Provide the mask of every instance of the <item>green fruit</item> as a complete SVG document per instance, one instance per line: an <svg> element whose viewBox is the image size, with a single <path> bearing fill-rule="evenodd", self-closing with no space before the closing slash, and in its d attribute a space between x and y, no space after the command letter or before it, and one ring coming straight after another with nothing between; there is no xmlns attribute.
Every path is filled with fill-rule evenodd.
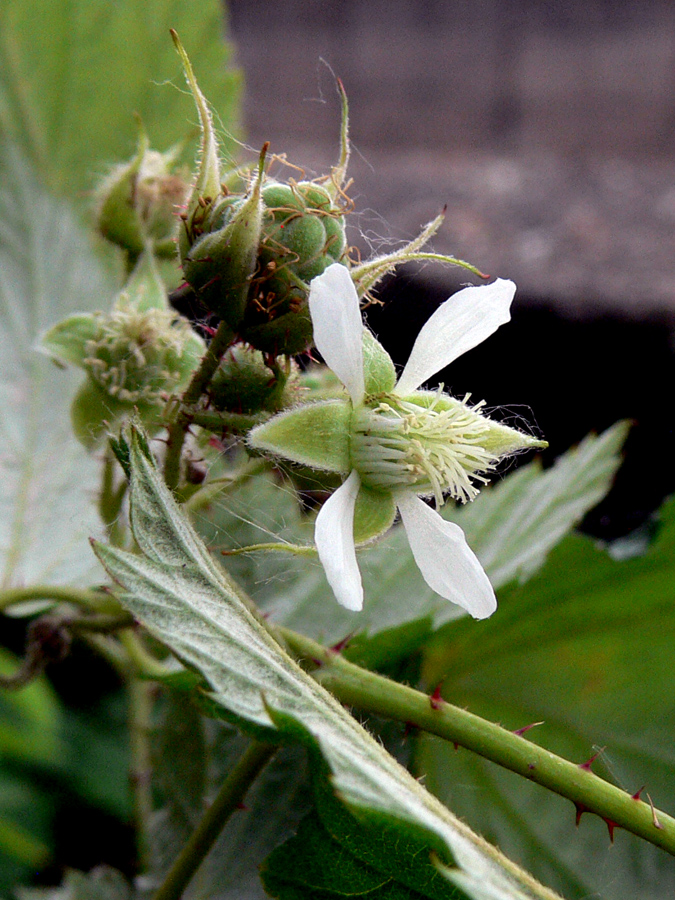
<svg viewBox="0 0 675 900"><path fill-rule="evenodd" d="M277 368L273 371L265 364L263 354L251 348L237 346L229 349L223 358L213 378L210 389L211 403L216 410L240 413L255 413L260 411L277 412L289 402L291 393L288 375Z"/></svg>
<svg viewBox="0 0 675 900"><path fill-rule="evenodd" d="M246 341L259 350L274 355L291 355L305 350L312 343L312 330L306 304L310 282L334 262L342 260L347 252L343 211L335 205L330 193L322 185L311 182L288 183L268 182L259 190L260 206L252 206L252 195L226 194L216 199L204 199L185 222L179 243L185 280L196 292L205 308L222 318Z"/></svg>

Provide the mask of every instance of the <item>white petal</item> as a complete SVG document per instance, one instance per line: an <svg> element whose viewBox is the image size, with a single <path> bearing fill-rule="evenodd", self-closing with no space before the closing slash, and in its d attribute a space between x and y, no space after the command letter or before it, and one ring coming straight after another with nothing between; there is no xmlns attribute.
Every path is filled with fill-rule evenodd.
<svg viewBox="0 0 675 900"><path fill-rule="evenodd" d="M353 529L355 505L360 486L360 479L356 471L352 471L347 479L322 506L315 523L315 542L320 560L325 570L328 581L339 603L348 609L358 611L363 608L363 590L361 578L356 558Z"/></svg>
<svg viewBox="0 0 675 900"><path fill-rule="evenodd" d="M313 325L314 342L325 361L346 387L354 403L360 403L364 395L363 352L362 348L363 326L357 293L348 269L339 263L334 263L311 282L308 304Z"/></svg>
<svg viewBox="0 0 675 900"><path fill-rule="evenodd" d="M405 530L416 562L427 584L439 595L461 606L477 619L485 618L494 612L497 604L493 589L480 563L467 544L463 531L455 524L447 521L410 491L401 491L396 497Z"/></svg>
<svg viewBox="0 0 675 900"><path fill-rule="evenodd" d="M425 324L418 335L407 363L395 389L396 393L404 395L414 391L430 378L461 355L479 344L510 319L509 309L517 287L512 281L499 279L490 285L468 287L459 291L442 304Z"/></svg>

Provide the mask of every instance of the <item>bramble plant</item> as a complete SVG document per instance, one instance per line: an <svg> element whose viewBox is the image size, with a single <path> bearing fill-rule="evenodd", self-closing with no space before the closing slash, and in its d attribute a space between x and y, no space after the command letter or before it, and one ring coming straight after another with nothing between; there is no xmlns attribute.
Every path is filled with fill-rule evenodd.
<svg viewBox="0 0 675 900"><path fill-rule="evenodd" d="M61 886L40 889L51 898L231 897L513 900L583 896L595 890L607 839L583 840L556 805L560 798L631 842L603 897L638 897L646 861L675 855L675 822L639 784L651 777L668 800L667 771L633 740L616 787L596 743L618 753L578 685L564 690L555 682L587 667L587 686L615 656L632 669L647 605L662 617L672 579L673 514L666 508L659 540L646 554L620 563L571 530L610 488L627 430L625 422L586 440L545 471L535 459L487 486L502 459L548 446L545 441L487 415L484 404L424 384L508 322L516 285L426 247L444 220L436 217L408 244L362 261L349 245L349 131L347 94L338 82L342 117L337 162L326 175L310 180L264 145L251 165L225 166L209 103L198 83L202 53L187 53L175 30L170 31L201 126L196 171L191 179L180 163L186 140L161 153L152 147L163 122L140 126L136 153L110 171L95 192L93 226L105 248L93 251L55 188L38 184L30 167L33 140L9 89L0 217L13 213L16 240L0 236L5 283L2 384L5 447L0 606L6 615L27 622L24 659L0 658L7 707L0 705L0 751L17 746L12 722L20 721L29 761L80 787L124 817L125 785L111 786L127 757L111 737L94 765L99 733L70 731L55 722L70 715L48 688L43 671L83 643L103 658L124 685L136 856L132 873L105 867L66 873ZM448 298L424 326L401 373L361 317L383 277L416 260L462 267L476 282ZM0 874L4 889L50 861L49 827L18 819L0 791L0 846L11 863ZM551 742L561 756L531 740L540 714L557 722ZM78 756L87 745L94 774L48 762L60 754ZM125 279L115 287L96 253L117 261ZM666 629L649 637L660 653ZM501 787L501 769L515 779ZM524 796L535 810L518 810Z"/></svg>

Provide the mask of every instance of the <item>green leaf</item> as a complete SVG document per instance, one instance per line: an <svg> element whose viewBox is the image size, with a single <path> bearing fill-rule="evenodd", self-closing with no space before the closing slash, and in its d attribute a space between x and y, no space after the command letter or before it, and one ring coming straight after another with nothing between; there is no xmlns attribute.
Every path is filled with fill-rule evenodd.
<svg viewBox="0 0 675 900"><path fill-rule="evenodd" d="M434 887L430 897L479 897L473 887L456 891L451 885L459 870L472 882L489 886L496 898L553 897L466 828L438 803L356 723L340 704L287 656L252 610L246 596L215 564L134 437L132 445L131 517L134 533L143 557L95 543L95 550L113 578L126 588L125 604L140 621L179 657L206 677L216 702L247 729L268 739L306 742L330 779L330 802L342 809L342 823L321 816L333 836L344 843L352 833L362 838L349 848L354 855L377 859L377 869L386 873L395 866L397 877L413 889ZM396 845L414 847L415 853L399 860L395 851ZM379 843L384 852L375 858L373 848ZM443 862L431 863L431 850Z"/></svg>
<svg viewBox="0 0 675 900"><path fill-rule="evenodd" d="M222 8L218 0L204 0L198 4L172 0L122 0L113 4L103 0L2 0L0 7L3 25L0 42L0 126L19 142L47 182L72 196L83 197L95 177L104 173L105 163L127 159L134 154L138 128L133 115L138 112L154 147L162 151L195 132L192 99L186 94L180 62L168 32L171 26L178 31L194 63L206 95L218 100L219 123L225 133L222 149L228 155L235 150L232 132L237 130L240 75L225 68L232 51L223 40Z"/></svg>
<svg viewBox="0 0 675 900"><path fill-rule="evenodd" d="M344 847L329 834L316 813L312 812L302 821L296 835L272 853L263 865L262 874L263 885L272 896L292 900L300 900L308 895L313 896L318 892L325 899L343 897L367 897L373 900L382 896L381 890L386 888L386 898L406 900L422 896L393 881L345 852Z"/></svg>
<svg viewBox="0 0 675 900"><path fill-rule="evenodd" d="M552 554L541 572L526 584L502 591L498 613L483 627L478 642L463 620L450 624L433 645L426 659L425 676L431 684L445 677L444 694L455 703L513 730L535 722L545 722L526 736L567 758L583 762L600 750L593 770L632 793L642 786L658 807L668 810L675 806L675 759L672 736L675 725L675 641L675 505L672 500L663 508L658 539L643 557L616 561L586 538L570 535ZM584 814L578 830L574 828L574 810L566 801L462 751L457 753L440 742L422 739L417 764L428 774L425 783L479 830L570 897L595 896L609 900L655 900L675 894L675 873L670 856L619 830L612 848L604 822Z"/></svg>
<svg viewBox="0 0 675 900"><path fill-rule="evenodd" d="M4 452L0 455L0 586L46 583L90 584L100 574L87 549L86 538L100 529L93 504L97 487L99 465L73 440L70 423L70 400L81 373L57 370L52 362L34 350L39 335L56 322L75 311L89 311L113 293L92 250L67 205L46 195L17 151L6 145L0 157L0 269L3 273L0 291L0 442Z"/></svg>
<svg viewBox="0 0 675 900"><path fill-rule="evenodd" d="M590 435L576 448L561 456L552 468L543 472L538 460L518 470L488 491L482 493L476 502L456 510L450 517L460 525L489 575L494 587L499 588L516 578L523 582L540 568L549 552L607 493L621 461L621 451L630 427L630 422L619 422L599 436Z"/></svg>

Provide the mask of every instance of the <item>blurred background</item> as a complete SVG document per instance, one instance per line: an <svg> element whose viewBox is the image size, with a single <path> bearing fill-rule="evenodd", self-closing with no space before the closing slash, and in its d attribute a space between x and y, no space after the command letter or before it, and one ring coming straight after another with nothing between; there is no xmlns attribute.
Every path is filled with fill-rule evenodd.
<svg viewBox="0 0 675 900"><path fill-rule="evenodd" d="M311 174L322 172L336 159L339 121L335 76L342 78L350 100L353 184L349 192L356 206L351 240L364 252L410 238L447 204L447 218L433 248L470 261L486 273L514 279L519 287L513 323L452 367L442 379L454 393L466 392L525 417L552 443L551 458L592 429L601 430L622 416L636 420L625 465L613 495L585 522L585 528L609 540L639 527L675 484L667 463L675 449L671 394L674 370L672 332L675 314L675 6L665 0L645 4L615 0L540 2L493 0L322 2L229 0L229 23L245 78L244 117L246 139L254 149L266 140ZM400 362L405 360L418 326L467 277L459 270L430 266L398 276L380 295L386 306L372 311L371 324Z"/></svg>
<svg viewBox="0 0 675 900"><path fill-rule="evenodd" d="M512 322L441 375L448 391L482 400L501 417L549 439L546 465L591 430L600 431L624 417L634 421L624 464L611 495L584 521L585 531L606 541L652 530L661 500L675 489L673 393L675 358L675 5L669 2L477 0L434 2L228 0L226 19L243 79L242 149L236 161L251 161L265 140L311 177L325 172L337 159L340 112L334 77L340 76L350 98L354 211L350 239L365 254L409 240L446 205L447 219L433 248L468 260L490 275L511 278L519 285ZM188 4L178 0L79 0L0 0L0 84L9 72L7 49L26 49L18 82L46 123L45 156L33 153L36 171L48 182L46 161L56 173L51 188L91 207L90 187L110 161L122 161L134 152L137 109L161 150L183 136L196 117L167 31L171 25L186 39L202 87L223 123L237 122L237 79L224 76L219 0ZM59 883L65 866L86 870L104 861L132 876L136 855L130 819L125 701L117 678L100 657L79 641L67 661L49 668L50 682L0 699L0 812L25 830L0 832L0 894L14 897L13 885L38 873L42 884ZM586 728L595 741L618 710L628 723L624 733L640 740L639 771L656 759L669 777L670 752L641 731L672 722L672 651L654 652L658 639L672 647L671 598L664 593L663 614L609 634L627 660L597 678L607 703ZM368 321L400 364L404 363L418 330L437 305L470 278L460 269L431 265L406 270L387 282ZM605 647L581 643L571 655L552 657L552 683L587 665L605 666ZM21 655L25 625L3 621L2 645ZM555 713L574 720L576 681ZM644 682L651 684L647 714L636 700ZM537 795L531 822L546 821ZM654 664L648 680L633 656ZM530 655L516 660L530 680ZM15 18L24 43L10 41ZM16 662L0 653L0 665L11 671ZM516 668L509 656L498 682ZM583 853L586 831L569 851Z"/></svg>

